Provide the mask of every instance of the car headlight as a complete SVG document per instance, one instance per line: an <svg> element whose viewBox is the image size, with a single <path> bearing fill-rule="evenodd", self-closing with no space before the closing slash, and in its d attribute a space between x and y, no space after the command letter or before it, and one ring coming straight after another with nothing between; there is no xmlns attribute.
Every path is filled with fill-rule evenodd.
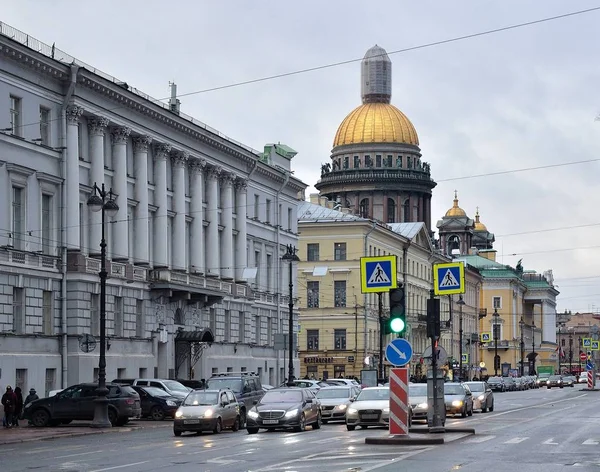
<svg viewBox="0 0 600 472"><path fill-rule="evenodd" d="M247 415L249 417L254 419L258 418L259 414L256 411L250 410Z"/></svg>
<svg viewBox="0 0 600 472"><path fill-rule="evenodd" d="M389 413L390 410L389 407L386 407L382 409L383 413Z"/></svg>
<svg viewBox="0 0 600 472"><path fill-rule="evenodd" d="M347 411L347 413L353 415L351 414L355 414L357 413L357 409L353 408L348 408Z"/></svg>
<svg viewBox="0 0 600 472"><path fill-rule="evenodd" d="M180 410L179 410L175 413L175 417L178 418L179 418L183 417L183 412Z"/></svg>
<svg viewBox="0 0 600 472"><path fill-rule="evenodd" d="M211 418L213 414L213 410L209 409L207 409L204 413L204 417Z"/></svg>
<svg viewBox="0 0 600 472"><path fill-rule="evenodd" d="M421 403L417 404L417 408L423 409L427 409L428 407L428 403L424 402L425 403Z"/></svg>
<svg viewBox="0 0 600 472"><path fill-rule="evenodd" d="M170 400L167 400L166 403L168 406L176 406L178 405L174 402Z"/></svg>
<svg viewBox="0 0 600 472"><path fill-rule="evenodd" d="M298 410L297 408L295 409L290 410L285 413L285 417L288 418L296 416L298 414Z"/></svg>
<svg viewBox="0 0 600 472"><path fill-rule="evenodd" d="M463 401L457 400L456 400L452 402L452 406L457 407L461 406L463 405Z"/></svg>
<svg viewBox="0 0 600 472"><path fill-rule="evenodd" d="M343 411L344 410L348 407L347 406L346 404L340 404L342 405L338 405L336 408Z"/></svg>
<svg viewBox="0 0 600 472"><path fill-rule="evenodd" d="M478 398L478 400L483 401L485 399L485 395L480 395Z"/></svg>

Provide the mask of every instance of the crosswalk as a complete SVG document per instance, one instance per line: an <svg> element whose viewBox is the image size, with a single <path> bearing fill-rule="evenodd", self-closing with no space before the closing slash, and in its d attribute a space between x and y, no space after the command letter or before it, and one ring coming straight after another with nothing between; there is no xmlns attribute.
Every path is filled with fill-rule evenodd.
<svg viewBox="0 0 600 472"><path fill-rule="evenodd" d="M561 444L560 439L548 438L540 440L540 438L522 437L515 437L499 442L496 435L477 435L461 441L464 444L481 444L492 440L496 440L495 444L505 444L510 445L519 444L527 441L532 442L542 445L550 445L555 446ZM572 445L577 444L584 446L598 446L600 443L600 437L594 438L580 439L576 441L571 440L567 441Z"/></svg>

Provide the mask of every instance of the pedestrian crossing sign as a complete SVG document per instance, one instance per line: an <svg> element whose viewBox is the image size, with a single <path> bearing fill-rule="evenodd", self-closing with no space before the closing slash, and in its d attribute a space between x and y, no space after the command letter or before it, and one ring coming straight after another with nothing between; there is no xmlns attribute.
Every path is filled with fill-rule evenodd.
<svg viewBox="0 0 600 472"><path fill-rule="evenodd" d="M464 262L452 262L454 263L434 264L434 291L435 295L448 295L465 293L465 287Z"/></svg>
<svg viewBox="0 0 600 472"><path fill-rule="evenodd" d="M462 356L462 364L468 364L469 360L469 356L468 353L463 353Z"/></svg>
<svg viewBox="0 0 600 472"><path fill-rule="evenodd" d="M481 335L481 342L483 343L487 343L491 341L491 332L482 332Z"/></svg>
<svg viewBox="0 0 600 472"><path fill-rule="evenodd" d="M584 338L582 339L583 347L589 348L591 347L592 339L590 338Z"/></svg>
<svg viewBox="0 0 600 472"><path fill-rule="evenodd" d="M397 259L395 255L371 257L361 257L361 283L362 293L386 292L397 287Z"/></svg>
<svg viewBox="0 0 600 472"><path fill-rule="evenodd" d="M596 340L592 340L591 343L591 349L592 351L596 351L600 350L600 341Z"/></svg>

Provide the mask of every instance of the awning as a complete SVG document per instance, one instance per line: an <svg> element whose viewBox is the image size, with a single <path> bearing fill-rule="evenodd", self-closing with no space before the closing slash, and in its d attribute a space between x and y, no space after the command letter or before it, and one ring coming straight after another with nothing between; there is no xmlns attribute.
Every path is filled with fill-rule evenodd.
<svg viewBox="0 0 600 472"><path fill-rule="evenodd" d="M202 330L188 331L183 330L177 331L177 334L174 341L197 342L203 342L210 343L214 342L214 336L212 331L208 328Z"/></svg>

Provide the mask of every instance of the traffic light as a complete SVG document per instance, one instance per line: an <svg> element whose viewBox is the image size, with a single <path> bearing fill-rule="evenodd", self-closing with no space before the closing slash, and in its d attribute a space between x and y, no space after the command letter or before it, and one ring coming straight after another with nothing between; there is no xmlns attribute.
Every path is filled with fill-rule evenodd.
<svg viewBox="0 0 600 472"><path fill-rule="evenodd" d="M402 334L406 328L406 304L404 287L400 285L396 289L392 289L389 291L390 311L390 316L387 322L386 330L386 334Z"/></svg>
<svg viewBox="0 0 600 472"><path fill-rule="evenodd" d="M440 300L436 298L427 300L427 337L432 338L439 339L441 332L440 309Z"/></svg>

